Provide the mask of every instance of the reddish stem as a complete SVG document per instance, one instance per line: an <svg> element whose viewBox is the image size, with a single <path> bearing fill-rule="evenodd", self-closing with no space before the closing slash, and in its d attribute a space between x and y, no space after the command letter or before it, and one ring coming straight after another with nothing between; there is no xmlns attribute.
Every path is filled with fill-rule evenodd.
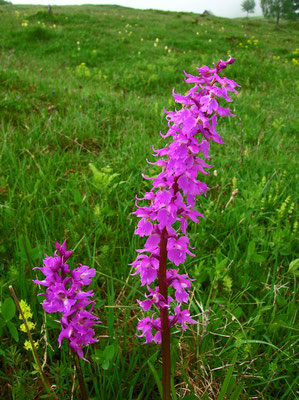
<svg viewBox="0 0 299 400"><path fill-rule="evenodd" d="M168 307L161 308L160 314L162 333L162 342L161 346L162 354L162 380L163 396L163 400L170 400L170 374L171 370L170 349L170 331L168 319ZM160 251L159 274L159 292L164 298L168 305L168 288L166 282L166 275L167 253L167 249L168 235L166 227L164 227L161 236Z"/></svg>
<svg viewBox="0 0 299 400"><path fill-rule="evenodd" d="M85 384L83 375L81 367L80 360L77 354L78 353L73 353L76 369L80 389L81 393L81 399L83 400L87 400L89 399Z"/></svg>
<svg viewBox="0 0 299 400"><path fill-rule="evenodd" d="M161 345L162 355L162 380L163 396L163 400L170 400L170 388L171 368L170 345L170 333L169 320L168 307L166 307L161 309L160 313L161 325L162 333L161 331L162 341ZM166 303L168 306L168 287L166 283L167 250L168 234L166 227L164 227L161 235L160 250L159 273L159 290L160 294L164 297ZM176 195L179 189L177 184L178 176L174 182L173 186L174 192L174 196Z"/></svg>

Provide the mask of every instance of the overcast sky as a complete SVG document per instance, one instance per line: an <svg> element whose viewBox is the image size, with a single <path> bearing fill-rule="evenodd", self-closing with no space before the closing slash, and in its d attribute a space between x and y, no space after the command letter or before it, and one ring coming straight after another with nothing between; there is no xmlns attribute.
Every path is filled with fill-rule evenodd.
<svg viewBox="0 0 299 400"><path fill-rule="evenodd" d="M246 15L241 9L242 0L162 0L138 0L110 0L112 1L90 0L85 1L83 0L9 0L14 4L32 4L39 5L37 4L48 5L49 3L52 5L98 4L115 4L130 7L144 9L152 8L173 11L189 11L197 13L201 13L205 10L209 10L213 12L214 15L231 18L244 16ZM250 14L257 16L262 14L260 7L260 0L256 0L255 14Z"/></svg>

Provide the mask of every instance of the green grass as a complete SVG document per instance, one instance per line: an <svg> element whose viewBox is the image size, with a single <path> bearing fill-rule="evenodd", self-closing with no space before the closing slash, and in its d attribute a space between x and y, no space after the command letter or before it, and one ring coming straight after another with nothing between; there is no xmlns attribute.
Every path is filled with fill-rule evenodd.
<svg viewBox="0 0 299 400"><path fill-rule="evenodd" d="M42 360L47 356L46 372L60 399L80 398L77 385L72 389L74 371L72 358L65 342L60 351L57 342L58 328L53 316L45 316L37 296L38 288L31 282L38 274L32 267L41 265L44 253L51 254L54 249L54 239L61 241L67 236L70 248L76 248L72 262L86 264L98 270L94 284L97 314L103 323L96 329L100 341L85 352L92 363L83 365L90 399L137 400L156 399L160 396L149 364L161 375L159 348L154 345L144 345L136 336L136 324L142 313L136 303L143 295L138 278L130 275L130 265L143 242L134 236L135 217L130 214L134 209L135 194L140 195L150 186L142 180L141 173L154 174L156 169L147 167L145 159L151 157L151 147L163 144L158 132L167 130L162 107L173 110L172 87L180 94L187 91L182 70L195 74L195 66L208 65L231 54L237 61L225 71L227 76L242 85L239 96L234 99L233 110L237 117L219 120L219 129L226 142L226 146L212 145L214 172L205 180L211 189L197 204L207 219L191 228L190 240L198 257L188 259L184 267L195 280L192 291L191 314L200 322L183 333L173 331L173 398L234 399L294 399L296 395L296 370L295 351L298 338L295 298L297 272L288 265L298 257L298 209L298 166L295 155L298 130L296 99L299 87L298 23L282 23L279 31L274 30L274 24L260 19L227 19L193 14L156 11L141 11L113 6L55 7L49 16L45 6L0 6L0 151L1 159L0 192L1 233L0 244L1 302L9 297L8 285L12 284L19 296L30 304L37 327L33 338L40 341L38 351ZM32 355L23 348L25 334L19 331L18 343L4 324L1 329L0 374L1 379L0 398L21 400L39 398L45 393L35 371ZM109 344L112 356L107 366L103 361ZM16 315L11 321L18 328L21 322ZM230 199L235 188L239 192Z"/></svg>

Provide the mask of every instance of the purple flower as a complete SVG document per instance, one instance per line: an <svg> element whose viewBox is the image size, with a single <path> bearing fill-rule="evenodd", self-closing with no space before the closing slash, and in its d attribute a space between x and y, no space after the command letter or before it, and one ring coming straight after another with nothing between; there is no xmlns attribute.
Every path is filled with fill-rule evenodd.
<svg viewBox="0 0 299 400"><path fill-rule="evenodd" d="M183 310L182 311L178 305L174 310L175 314L174 316L169 316L170 326L172 326L176 323L180 323L182 325L182 329L185 330L186 330L187 327L185 323L197 323L197 321L196 321L191 318L190 317L190 313L187 309Z"/></svg>
<svg viewBox="0 0 299 400"><path fill-rule="evenodd" d="M55 239L55 246L61 257L63 257L64 260L67 260L73 253L73 251L67 251L66 244L66 238L63 243L60 245Z"/></svg>
<svg viewBox="0 0 299 400"><path fill-rule="evenodd" d="M161 319L164 327L168 315L169 327L179 323L185 331L187 323L197 323L191 318L188 309L181 310L180 306L184 303L188 304L189 292L192 280L185 274L179 274L178 270L171 268L167 269L167 261L177 266L184 263L188 256L196 256L190 250L190 245L187 233L187 225L190 220L196 223L204 216L194 208L196 196L205 195L208 189L207 185L198 178L198 172L204 176L208 174L208 169L213 166L205 161L211 158L210 151L211 142L225 144L217 129L218 118L224 116L233 116L229 108L225 108L221 104L225 102L232 103L231 93L237 93L236 88L240 85L220 74L229 65L236 61L231 56L227 61L220 60L211 68L204 66L197 69L199 75L195 76L185 73L185 82L195 84L185 95L177 94L173 89L173 97L176 103L180 104L181 108L174 111L165 111L168 124L168 130L162 137L169 140L165 147L158 149L153 148L155 162L146 161L162 169L156 177L147 177L143 175L144 179L152 181L152 189L144 194L144 198L136 198L136 206L137 210L133 213L140 219L135 230L135 234L141 237L148 236L143 248L136 250L138 254L135 261L131 264L134 269L133 275L139 274L142 286L147 286L148 293L145 300L137 302L145 312L150 311L153 305L160 309L160 319L147 316L138 322L137 329L141 331L140 337L145 337L145 343L161 341ZM167 291L171 286L175 293L175 302L167 295ZM157 277L159 280L159 287L155 285ZM173 308L171 301L175 304Z"/></svg>
<svg viewBox="0 0 299 400"><path fill-rule="evenodd" d="M79 264L82 266L73 270L72 269L72 274L73 282L79 285L81 285L88 286L92 281L92 279L91 278L95 276L96 272L96 271L93 267L92 269L87 266Z"/></svg>
<svg viewBox="0 0 299 400"><path fill-rule="evenodd" d="M151 284L157 277L157 271L159 267L159 261L154 257L149 257L146 255L141 254L143 255L138 255L136 259L131 265L136 268L136 272L131 275L133 275L140 274L141 282L142 286Z"/></svg>
<svg viewBox="0 0 299 400"><path fill-rule="evenodd" d="M149 295L145 295L148 299L144 301L141 301L137 300L140 306L144 311L148 311L154 303L160 309L167 307L168 307L168 305L172 300L172 298L168 296L168 302L166 302L165 298L161 295L159 291L159 287L155 287L155 289L154 290L149 287L148 286Z"/></svg>
<svg viewBox="0 0 299 400"><path fill-rule="evenodd" d="M74 253L66 249L66 239L61 246L56 240L55 246L59 254L54 253L54 257L47 256L43 261L44 267L36 267L33 269L40 269L45 276L45 280L34 280L34 283L47 287L46 292L38 294L45 296L45 300L41 303L45 311L49 313L54 313L58 312L62 313L60 321L62 329L58 339L59 347L64 337L68 342L70 347L83 359L87 361L84 356L82 347L97 341L94 335L93 325L100 323L97 316L91 313L94 303L91 299L93 295L93 290L85 291L81 288L90 284L96 272L94 268L90 268L84 265L74 269L70 272L69 265L63 263ZM91 304L91 310L88 311L84 308ZM69 272L71 276L66 276Z"/></svg>
<svg viewBox="0 0 299 400"><path fill-rule="evenodd" d="M196 256L188 250L189 240L186 236L182 236L178 239L174 238L169 238L167 247L169 260L173 262L177 266L184 263L186 257L186 253L192 256Z"/></svg>
<svg viewBox="0 0 299 400"><path fill-rule="evenodd" d="M146 317L143 319L138 321L137 328L137 330L141 330L143 332L137 337L145 337L145 342L143 343L149 343L153 341L156 343L161 343L161 323L160 318L156 318L156 319L148 317ZM155 332L156 331L154 335L153 334L153 328Z"/></svg>

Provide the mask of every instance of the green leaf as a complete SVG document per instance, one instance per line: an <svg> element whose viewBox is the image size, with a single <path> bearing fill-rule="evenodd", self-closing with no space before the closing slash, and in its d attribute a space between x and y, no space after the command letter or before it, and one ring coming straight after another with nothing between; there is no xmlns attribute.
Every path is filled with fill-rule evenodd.
<svg viewBox="0 0 299 400"><path fill-rule="evenodd" d="M102 358L101 355L102 357L102 352L100 350L96 349L94 352L94 353L91 357L95 363L100 363Z"/></svg>
<svg viewBox="0 0 299 400"><path fill-rule="evenodd" d="M107 346L103 352L103 357L105 361L111 361L113 358L115 351L115 349L113 345L108 345L110 346Z"/></svg>
<svg viewBox="0 0 299 400"><path fill-rule="evenodd" d="M149 361L147 362L151 370L153 376L157 385L161 399L163 397L163 393L162 384L157 372L154 367L152 363Z"/></svg>
<svg viewBox="0 0 299 400"><path fill-rule="evenodd" d="M109 345L102 351L98 350L97 349L92 357L92 358L95 363L99 363L104 370L106 370L108 369L113 358L115 354L116 350L115 346L113 345Z"/></svg>
<svg viewBox="0 0 299 400"><path fill-rule="evenodd" d="M233 390L236 384L236 378L233 376L232 375L227 389L227 396L229 396L229 395Z"/></svg>
<svg viewBox="0 0 299 400"><path fill-rule="evenodd" d="M250 256L254 254L255 252L255 243L254 241L250 241L248 246L247 253Z"/></svg>
<svg viewBox="0 0 299 400"><path fill-rule="evenodd" d="M173 374L171 374L171 391L173 400L178 400L176 393L176 389L175 388Z"/></svg>
<svg viewBox="0 0 299 400"><path fill-rule="evenodd" d="M18 332L14 324L10 321L8 321L7 324L8 329L13 339L17 342L19 341L19 337Z"/></svg>
<svg viewBox="0 0 299 400"><path fill-rule="evenodd" d="M253 262L263 262L265 261L265 257L259 254L255 253L256 254L253 254L251 259L252 259Z"/></svg>
<svg viewBox="0 0 299 400"><path fill-rule="evenodd" d="M238 400L243 388L244 384L242 381L236 388L234 392L230 395L230 400Z"/></svg>
<svg viewBox="0 0 299 400"><path fill-rule="evenodd" d="M233 358L232 363L228 370L225 378L219 395L217 398L217 400L223 400L228 388L229 387L233 371L237 356L237 354L236 352Z"/></svg>
<svg viewBox="0 0 299 400"><path fill-rule="evenodd" d="M289 265L288 274L291 274L296 276L294 277L299 277L299 270L298 272L299 264L299 259L296 259L292 261Z"/></svg>
<svg viewBox="0 0 299 400"><path fill-rule="evenodd" d="M1 329L6 325L6 321L4 319L0 318L0 329Z"/></svg>
<svg viewBox="0 0 299 400"><path fill-rule="evenodd" d="M61 329L61 324L60 326L59 322L55 321L54 318L55 317L47 316L46 323L48 328L57 329Z"/></svg>
<svg viewBox="0 0 299 400"><path fill-rule="evenodd" d="M104 370L107 370L109 367L109 360L104 360L101 365Z"/></svg>
<svg viewBox="0 0 299 400"><path fill-rule="evenodd" d="M14 301L10 297L5 299L2 305L2 314L6 322L10 321L14 316L16 312L16 307Z"/></svg>

